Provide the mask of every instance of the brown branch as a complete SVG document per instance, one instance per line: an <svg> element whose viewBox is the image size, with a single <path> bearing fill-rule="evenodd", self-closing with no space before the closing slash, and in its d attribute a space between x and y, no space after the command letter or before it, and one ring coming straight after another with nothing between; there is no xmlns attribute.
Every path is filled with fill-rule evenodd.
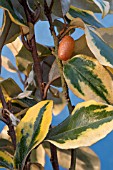
<svg viewBox="0 0 113 170"><path fill-rule="evenodd" d="M22 40L26 48L31 52L34 64L34 71L36 75L36 81L38 84L40 91L41 100L42 98L43 100L44 88L42 74L42 69L40 63L40 62L37 51L36 42L35 38L34 29L33 16L34 16L27 5L26 0L25 0L21 2L23 3L22 4L26 15L27 21L27 23L29 27L29 29L31 29L30 24L32 27L32 32L30 32L32 36L31 35L30 39L26 40L28 41L26 43L25 40L23 36L22 35ZM40 6L39 9L40 11Z"/></svg>
<svg viewBox="0 0 113 170"><path fill-rule="evenodd" d="M69 170L75 170L76 168L76 153L77 149L71 149L71 162Z"/></svg>
<svg viewBox="0 0 113 170"><path fill-rule="evenodd" d="M50 143L50 147L51 155L51 159L50 160L54 170L59 170L59 168L57 156L57 150L55 145L54 147L54 145Z"/></svg>
<svg viewBox="0 0 113 170"><path fill-rule="evenodd" d="M15 151L16 149L16 137L14 127L10 118L9 115L8 115L6 110L8 109L7 104L5 100L4 95L3 95L1 87L0 88L0 98L3 108L3 121L5 118L5 123L7 124L9 129L8 133L11 138Z"/></svg>
<svg viewBox="0 0 113 170"><path fill-rule="evenodd" d="M21 37L22 42L26 49L31 52L32 50L32 49L29 45L27 41L26 41L24 37L26 36L23 35L23 31L20 32L22 32Z"/></svg>
<svg viewBox="0 0 113 170"><path fill-rule="evenodd" d="M53 82L57 79L61 77L58 75L58 76L54 78L46 84L45 88L44 89L44 94L43 99L46 99L47 97L47 92L52 82Z"/></svg>
<svg viewBox="0 0 113 170"><path fill-rule="evenodd" d="M7 38L7 36L9 32L12 22L10 18L6 18L9 19L9 23L8 21L7 26L5 26L3 32L1 33L5 35L3 37L1 34L0 39L1 37L0 46L0 74L1 72L1 66L2 62L1 53L3 47ZM4 12L4 15L6 15L5 13L7 13L7 11ZM8 14L7 14L7 17L9 17Z"/></svg>
<svg viewBox="0 0 113 170"><path fill-rule="evenodd" d="M2 92L1 85L0 88L0 98L2 105L4 109L7 109L7 105L3 94Z"/></svg>

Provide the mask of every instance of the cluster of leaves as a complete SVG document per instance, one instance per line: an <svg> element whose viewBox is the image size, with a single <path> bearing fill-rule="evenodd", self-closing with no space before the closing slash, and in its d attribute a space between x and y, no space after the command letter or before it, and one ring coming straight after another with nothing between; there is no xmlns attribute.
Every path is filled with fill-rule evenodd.
<svg viewBox="0 0 113 170"><path fill-rule="evenodd" d="M59 162L64 168L69 168L70 153L67 149L79 148L77 152L78 161L77 166L81 167L83 166L87 169L96 169L95 164L92 160L98 161L98 170L99 168L99 162L97 156L88 148L85 150L79 147L89 146L103 138L112 131L113 127L113 86L113 43L112 39L113 35L113 28L105 28L94 15L95 12L102 12L102 17L113 12L112 7L110 10L110 2L101 0L94 0L86 1L76 0L68 1L62 0L54 1L51 14L53 27L57 28L58 37L62 38L66 34L71 34L78 28L84 30L84 35L75 41L75 50L71 59L63 63L63 75L68 86L74 94L85 101L76 105L71 114L60 124L53 128L49 129L52 121L52 114L59 114L69 102L65 98L64 94L60 92L59 87L62 87L61 81L61 77L56 60L56 54L54 57L54 47L50 47L37 43L37 51L42 68L42 73L43 81L45 84L45 93L47 100L41 101L39 94L39 88L36 84L35 77L36 76L33 69L33 61L31 53L28 51L22 43L19 36L23 31L26 35L30 34L29 26L28 26L25 12L22 5L21 0L16 1L10 0L0 0L0 7L4 9L3 23L0 32L0 54L4 45L6 45L12 52L15 58L16 66L5 56L1 56L2 65L6 70L17 74L24 86L24 91L18 86L14 80L10 78L6 79L0 78L0 85L6 101L13 116L12 122L20 121L15 128L16 134L16 151L15 151L8 135L6 140L3 133L1 133L0 140L0 167L4 167L8 169L18 169L23 170L28 156L30 153L31 169L39 168L43 170L45 154L51 155L48 143L51 143L58 147L58 159L62 156L64 157L64 161ZM35 16L37 13L37 6L40 6L40 19L42 22L46 20L47 21L44 10L44 0L28 0L29 9L33 11ZM0 104L0 118L2 118L2 101ZM22 72L25 76L25 80L22 79L21 74ZM51 0L47 0L48 7L51 3ZM62 17L62 21L58 19ZM63 163L66 161L66 165Z"/></svg>

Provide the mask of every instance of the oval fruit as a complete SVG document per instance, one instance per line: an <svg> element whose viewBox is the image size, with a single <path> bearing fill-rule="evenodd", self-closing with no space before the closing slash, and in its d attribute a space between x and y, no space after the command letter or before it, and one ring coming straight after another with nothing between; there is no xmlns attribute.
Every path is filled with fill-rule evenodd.
<svg viewBox="0 0 113 170"><path fill-rule="evenodd" d="M67 60L71 58L72 54L74 51L75 43L74 39L70 36L67 36L63 37L59 45L58 54L59 59L62 60L66 61Z"/></svg>

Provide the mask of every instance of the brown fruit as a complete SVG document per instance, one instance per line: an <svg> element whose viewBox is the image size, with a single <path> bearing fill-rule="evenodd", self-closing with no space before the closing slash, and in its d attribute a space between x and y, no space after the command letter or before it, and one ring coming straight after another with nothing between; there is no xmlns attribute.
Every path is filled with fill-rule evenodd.
<svg viewBox="0 0 113 170"><path fill-rule="evenodd" d="M63 37L59 45L58 54L59 59L62 60L66 61L67 60L71 58L72 57L72 53L74 52L75 43L74 39L70 36L66 36L64 37Z"/></svg>

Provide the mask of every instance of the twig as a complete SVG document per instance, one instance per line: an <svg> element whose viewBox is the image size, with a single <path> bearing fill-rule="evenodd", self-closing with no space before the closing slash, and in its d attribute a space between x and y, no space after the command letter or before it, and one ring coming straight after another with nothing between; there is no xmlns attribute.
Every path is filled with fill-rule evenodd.
<svg viewBox="0 0 113 170"><path fill-rule="evenodd" d="M29 45L27 41L25 39L23 34L23 30L22 32L21 39L23 44L27 50L31 52L32 50L32 49Z"/></svg>
<svg viewBox="0 0 113 170"><path fill-rule="evenodd" d="M32 36L25 44L25 40L23 36L22 35L22 40L26 48L31 52L34 63L34 71L36 75L36 81L38 84L40 91L41 99L43 99L44 89L43 81L42 76L42 71L39 58L38 55L37 50L35 37L34 30L33 15L31 11L30 11L28 6L26 0L22 1L23 8L24 8L28 24L29 28L32 29L32 32L29 32L33 35ZM30 26L31 24L32 28Z"/></svg>
<svg viewBox="0 0 113 170"><path fill-rule="evenodd" d="M12 22L11 19L10 19L8 14L7 11L3 12L6 13L7 13L7 20L8 18L7 26L5 26L3 31L4 35L3 37L1 34L0 48L0 74L1 72L1 65L2 61L1 56L1 52L7 38L7 36L9 32L11 25ZM6 14L5 14L5 15L6 15Z"/></svg>
<svg viewBox="0 0 113 170"><path fill-rule="evenodd" d="M47 96L47 92L52 82L53 82L57 79L61 77L59 76L56 77L52 79L52 80L47 83L44 89L44 94L43 98L44 100Z"/></svg>
<svg viewBox="0 0 113 170"><path fill-rule="evenodd" d="M50 161L51 160L52 165L54 169L55 170L59 170L58 161L57 157L57 153L56 146L55 146L52 144L50 144L51 157Z"/></svg>
<svg viewBox="0 0 113 170"><path fill-rule="evenodd" d="M3 108L3 119L5 119L5 123L7 124L9 129L8 133L11 138L14 148L15 150L16 148L16 137L14 127L10 118L7 114L6 110L9 109L7 107L7 103L6 102L3 94L2 91L1 86L0 89L0 98Z"/></svg>
<svg viewBox="0 0 113 170"><path fill-rule="evenodd" d="M4 109L7 109L7 105L3 94L2 92L1 85L0 88L0 98L2 105Z"/></svg>
<svg viewBox="0 0 113 170"><path fill-rule="evenodd" d="M4 122L6 125L7 123L6 119L4 119L4 118L0 116L0 120Z"/></svg>
<svg viewBox="0 0 113 170"><path fill-rule="evenodd" d="M71 149L71 164L69 170L75 170L76 168L76 153L77 149Z"/></svg>

